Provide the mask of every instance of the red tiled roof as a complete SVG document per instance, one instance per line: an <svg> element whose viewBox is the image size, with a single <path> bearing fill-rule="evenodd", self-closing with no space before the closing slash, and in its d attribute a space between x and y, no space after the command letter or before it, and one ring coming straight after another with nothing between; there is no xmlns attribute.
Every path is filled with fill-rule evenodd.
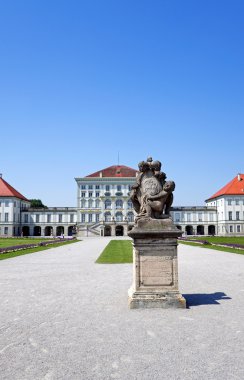
<svg viewBox="0 0 244 380"><path fill-rule="evenodd" d="M238 174L238 175L217 192L209 198L208 197L207 201L220 196L225 195L244 195L244 174Z"/></svg>
<svg viewBox="0 0 244 380"><path fill-rule="evenodd" d="M136 170L126 166L120 165L114 165L98 171L87 176L85 177L135 177L137 172Z"/></svg>
<svg viewBox="0 0 244 380"><path fill-rule="evenodd" d="M26 198L20 193L16 190L2 178L0 178L0 196L3 197L14 197L27 201L29 200Z"/></svg>

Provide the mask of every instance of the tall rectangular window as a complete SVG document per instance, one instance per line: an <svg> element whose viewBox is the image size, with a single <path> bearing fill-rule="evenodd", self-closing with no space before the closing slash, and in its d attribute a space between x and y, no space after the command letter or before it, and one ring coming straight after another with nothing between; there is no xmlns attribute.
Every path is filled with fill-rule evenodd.
<svg viewBox="0 0 244 380"><path fill-rule="evenodd" d="M5 222L7 222L9 221L9 213L5 213L5 220L4 218Z"/></svg>
<svg viewBox="0 0 244 380"><path fill-rule="evenodd" d="M229 220L232 220L232 211L230 211L228 212Z"/></svg>
<svg viewBox="0 0 244 380"><path fill-rule="evenodd" d="M51 214L47 214L47 223L50 223L51 221Z"/></svg>
<svg viewBox="0 0 244 380"><path fill-rule="evenodd" d="M36 214L36 223L39 223L40 218L39 214Z"/></svg>
<svg viewBox="0 0 244 380"><path fill-rule="evenodd" d="M92 219L93 215L91 214L89 214L88 219L89 223L91 223L93 218Z"/></svg>
<svg viewBox="0 0 244 380"><path fill-rule="evenodd" d="M96 190L100 189L100 185L96 185L95 189L96 187Z"/></svg>
<svg viewBox="0 0 244 380"><path fill-rule="evenodd" d="M175 213L175 222L180 222L180 213Z"/></svg>
<svg viewBox="0 0 244 380"><path fill-rule="evenodd" d="M82 214L81 217L81 222L84 223L85 223L85 214Z"/></svg>
<svg viewBox="0 0 244 380"><path fill-rule="evenodd" d="M241 226L239 225L237 225L237 232L240 233L241 231Z"/></svg>
<svg viewBox="0 0 244 380"><path fill-rule="evenodd" d="M99 197L100 196L100 192L96 192L96 197Z"/></svg>
<svg viewBox="0 0 244 380"><path fill-rule="evenodd" d="M62 223L62 214L59 214L58 217L58 222L61 223Z"/></svg>
<svg viewBox="0 0 244 380"><path fill-rule="evenodd" d="M9 201L7 199L5 202L5 207L9 207Z"/></svg>
<svg viewBox="0 0 244 380"><path fill-rule="evenodd" d="M122 189L121 185L117 185L117 191L120 192L121 192L121 187Z"/></svg>
<svg viewBox="0 0 244 380"><path fill-rule="evenodd" d="M92 197L93 195L93 193L91 192L89 192L89 197Z"/></svg>
<svg viewBox="0 0 244 380"><path fill-rule="evenodd" d="M240 212L238 211L236 211L236 220L240 220Z"/></svg>
<svg viewBox="0 0 244 380"><path fill-rule="evenodd" d="M100 215L98 214L96 214L96 223L98 223L100 218L99 219Z"/></svg>
<svg viewBox="0 0 244 380"><path fill-rule="evenodd" d="M4 235L8 235L8 227L4 227Z"/></svg>
<svg viewBox="0 0 244 380"><path fill-rule="evenodd" d="M81 196L83 199L86 195L86 193L85 192L81 192Z"/></svg>
<svg viewBox="0 0 244 380"><path fill-rule="evenodd" d="M237 204L235 205L239 205L239 199L236 199L235 203Z"/></svg>
<svg viewBox="0 0 244 380"><path fill-rule="evenodd" d="M24 222L27 223L28 223L28 214L25 214L24 217Z"/></svg>
<svg viewBox="0 0 244 380"><path fill-rule="evenodd" d="M227 200L228 205L231 205L232 204L232 200L230 199Z"/></svg>
<svg viewBox="0 0 244 380"><path fill-rule="evenodd" d="M233 230L233 226L230 226L229 229L229 230L232 234Z"/></svg>
<svg viewBox="0 0 244 380"><path fill-rule="evenodd" d="M107 193L108 192L110 191L110 186L108 185L107 184L105 188Z"/></svg>
<svg viewBox="0 0 244 380"><path fill-rule="evenodd" d="M70 222L73 223L74 221L74 214L70 214Z"/></svg>

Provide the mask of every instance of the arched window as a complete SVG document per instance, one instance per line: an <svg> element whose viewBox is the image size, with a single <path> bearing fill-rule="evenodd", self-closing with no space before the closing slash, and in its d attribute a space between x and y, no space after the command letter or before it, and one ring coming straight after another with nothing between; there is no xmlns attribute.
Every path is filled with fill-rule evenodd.
<svg viewBox="0 0 244 380"><path fill-rule="evenodd" d="M91 208L92 208L93 204L93 200L89 199L88 203L88 207Z"/></svg>
<svg viewBox="0 0 244 380"><path fill-rule="evenodd" d="M132 201L130 200L128 200L127 204L129 209L131 209L133 206Z"/></svg>
<svg viewBox="0 0 244 380"><path fill-rule="evenodd" d="M109 212L107 212L104 214L105 222L110 222L111 220L111 213Z"/></svg>
<svg viewBox="0 0 244 380"><path fill-rule="evenodd" d="M123 207L123 201L121 199L117 199L119 200L116 200L115 205L117 210L118 209L124 208Z"/></svg>
<svg viewBox="0 0 244 380"><path fill-rule="evenodd" d="M118 222L123 221L123 214L121 212L117 212L115 215L115 217L116 221L120 221Z"/></svg>
<svg viewBox="0 0 244 380"><path fill-rule="evenodd" d="M85 202L86 202L83 198L81 201L81 208L85 208Z"/></svg>
<svg viewBox="0 0 244 380"><path fill-rule="evenodd" d="M98 208L100 207L100 201L97 199L95 202L95 207Z"/></svg>
<svg viewBox="0 0 244 380"><path fill-rule="evenodd" d="M107 199L105 201L105 209L111 209L111 200Z"/></svg>
<svg viewBox="0 0 244 380"><path fill-rule="evenodd" d="M134 216L133 212L130 212L127 214L128 222L134 222Z"/></svg>

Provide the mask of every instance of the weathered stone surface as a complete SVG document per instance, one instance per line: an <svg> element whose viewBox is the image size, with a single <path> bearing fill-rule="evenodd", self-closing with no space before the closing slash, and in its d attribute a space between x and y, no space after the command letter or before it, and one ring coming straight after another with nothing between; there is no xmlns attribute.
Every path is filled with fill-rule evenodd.
<svg viewBox="0 0 244 380"><path fill-rule="evenodd" d="M186 302L178 290L177 246L177 237L181 235L181 231L177 229L170 218L166 219L162 219L140 218L134 228L128 233L133 239L133 283L129 291L129 308L186 308Z"/></svg>

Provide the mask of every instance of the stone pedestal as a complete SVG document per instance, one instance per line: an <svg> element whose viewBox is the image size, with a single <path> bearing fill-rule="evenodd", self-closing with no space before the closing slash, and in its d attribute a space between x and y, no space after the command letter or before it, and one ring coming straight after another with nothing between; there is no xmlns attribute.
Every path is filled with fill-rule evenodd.
<svg viewBox="0 0 244 380"><path fill-rule="evenodd" d="M138 308L186 308L186 300L180 293L178 289L178 271L177 248L177 239L182 233L173 223L171 219L159 219L143 218L138 220L137 224L128 234L133 240L133 283L129 291L129 306L131 309Z"/></svg>

